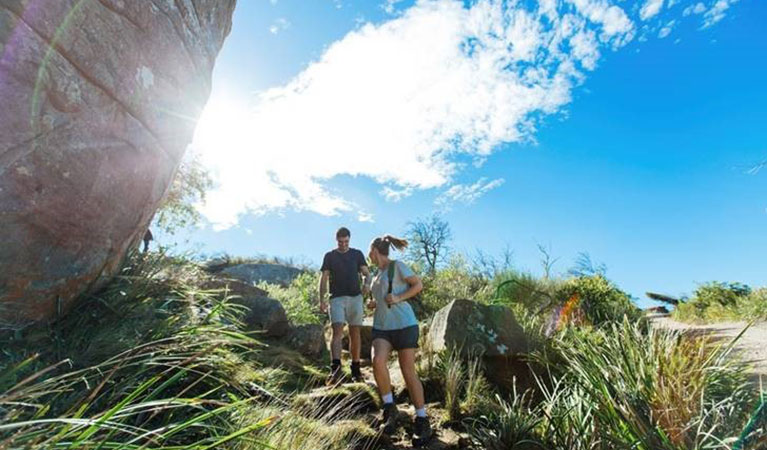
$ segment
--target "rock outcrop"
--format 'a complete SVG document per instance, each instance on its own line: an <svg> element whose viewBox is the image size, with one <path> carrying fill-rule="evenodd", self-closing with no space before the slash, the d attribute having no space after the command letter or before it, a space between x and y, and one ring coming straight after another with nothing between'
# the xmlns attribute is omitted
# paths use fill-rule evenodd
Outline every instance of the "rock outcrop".
<svg viewBox="0 0 767 450"><path fill-rule="evenodd" d="M435 314L431 323L427 337L427 343L431 350L438 352L450 348L459 348L467 356L473 355L490 357L497 356L506 356L529 352L528 345L523 329L516 320L512 311L508 308L498 305L484 305L468 300L454 300Z"/></svg>
<svg viewBox="0 0 767 450"><path fill-rule="evenodd" d="M228 267L220 271L220 274L241 280L255 285L261 282L265 282L278 285L286 288L293 280L301 274L301 270L297 268L290 266L278 264L258 263L248 263Z"/></svg>
<svg viewBox="0 0 767 450"><path fill-rule="evenodd" d="M282 305L278 300L260 296L258 297L236 297L231 300L232 303L247 307L247 312L242 319L248 330L264 331L267 337L283 337L288 335L291 330L291 325L287 317L285 310Z"/></svg>
<svg viewBox="0 0 767 450"><path fill-rule="evenodd" d="M527 354L532 350L523 329L516 320L513 313L509 308L498 305L484 305L468 300L454 300L435 314L426 335L426 346L431 350L437 352L452 349L460 349L463 358L481 357L484 363L486 377L495 385L505 391L511 391L515 383L522 393L525 389L534 387L533 369L526 359Z"/></svg>
<svg viewBox="0 0 767 450"><path fill-rule="evenodd" d="M138 243L166 192L192 135L197 119L209 95L214 61L230 29L235 0L34 0L2 0L0 8L0 148L0 326L15 327L65 314L79 295L99 288L116 273L129 247Z"/></svg>

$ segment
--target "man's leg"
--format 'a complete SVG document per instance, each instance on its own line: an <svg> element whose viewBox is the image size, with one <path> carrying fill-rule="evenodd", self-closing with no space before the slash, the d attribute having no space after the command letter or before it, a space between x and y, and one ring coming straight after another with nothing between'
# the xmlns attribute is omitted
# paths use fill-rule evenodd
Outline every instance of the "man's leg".
<svg viewBox="0 0 767 450"><path fill-rule="evenodd" d="M331 360L331 372L327 381L330 384L336 384L340 379L342 374L341 367L341 355L343 331L345 319L344 305L341 298L332 298L329 303L329 311L332 327L332 334L330 346Z"/></svg>
<svg viewBox="0 0 767 450"><path fill-rule="evenodd" d="M342 349L342 342L344 327L344 323L333 323L332 326L331 351L331 359L334 361L340 361Z"/></svg>
<svg viewBox="0 0 767 450"><path fill-rule="evenodd" d="M349 325L349 348L352 362L351 365L352 378L356 381L363 381L360 366L361 340L360 333L360 328L363 323L364 312L362 304L363 300L361 295L347 298L347 321Z"/></svg>

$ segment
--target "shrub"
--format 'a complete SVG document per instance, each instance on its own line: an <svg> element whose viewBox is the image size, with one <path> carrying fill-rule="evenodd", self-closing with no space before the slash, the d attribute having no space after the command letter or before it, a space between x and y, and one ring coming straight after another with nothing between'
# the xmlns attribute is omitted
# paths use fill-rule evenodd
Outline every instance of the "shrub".
<svg viewBox="0 0 767 450"><path fill-rule="evenodd" d="M456 299L475 299L487 297L487 292L490 288L487 280L477 274L473 273L465 259L456 255L445 268L438 270L431 274L426 274L423 278L424 289L421 295L421 309L419 317L431 316L437 311Z"/></svg>
<svg viewBox="0 0 767 450"><path fill-rule="evenodd" d="M767 288L763 288L752 291L749 286L739 283L708 282L702 285L696 290L692 298L685 302L678 304L673 313L675 318L684 321L706 321L767 319Z"/></svg>
<svg viewBox="0 0 767 450"><path fill-rule="evenodd" d="M317 313L316 302L317 289L319 281L319 273L314 271L301 273L296 279L294 279L288 287L284 287L264 282L260 283L258 287L267 291L272 298L280 301L283 306L290 321L297 324L322 323L322 316Z"/></svg>
<svg viewBox="0 0 767 450"><path fill-rule="evenodd" d="M630 321L638 320L641 316L641 310L632 302L631 297L601 275L595 275L568 279L559 287L557 295L560 303L565 306L569 299L577 299L577 306L584 315L586 320L593 325L597 326L605 323L620 322L625 315Z"/></svg>

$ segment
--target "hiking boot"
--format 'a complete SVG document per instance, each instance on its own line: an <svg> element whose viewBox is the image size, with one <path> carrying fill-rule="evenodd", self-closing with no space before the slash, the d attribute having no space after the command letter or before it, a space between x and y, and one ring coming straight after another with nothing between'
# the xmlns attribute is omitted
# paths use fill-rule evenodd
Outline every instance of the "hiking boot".
<svg viewBox="0 0 767 450"><path fill-rule="evenodd" d="M427 444L431 438L433 434L429 421L427 417L416 417L414 422L413 441L413 446L423 446Z"/></svg>
<svg viewBox="0 0 767 450"><path fill-rule="evenodd" d="M361 372L360 366L358 365L352 365L351 368L351 379L355 382L364 382L364 377Z"/></svg>
<svg viewBox="0 0 767 450"><path fill-rule="evenodd" d="M340 366L339 367L332 369L329 375L326 380L326 385L330 386L339 384L342 380L344 376L343 372Z"/></svg>
<svg viewBox="0 0 767 450"><path fill-rule="evenodd" d="M388 403L383 405L383 433L387 435L392 435L396 433L398 427L397 422L399 411L394 403Z"/></svg>

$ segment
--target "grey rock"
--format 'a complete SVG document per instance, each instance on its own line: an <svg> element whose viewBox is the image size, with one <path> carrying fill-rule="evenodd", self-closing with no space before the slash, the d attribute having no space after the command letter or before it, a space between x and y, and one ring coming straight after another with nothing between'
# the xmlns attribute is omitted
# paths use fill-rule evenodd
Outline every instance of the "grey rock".
<svg viewBox="0 0 767 450"><path fill-rule="evenodd" d="M239 280L225 277L212 277L201 284L201 289L221 291L222 295L225 294L229 296L233 296L245 298L250 297L265 297L269 294L264 290Z"/></svg>
<svg viewBox="0 0 767 450"><path fill-rule="evenodd" d="M99 289L118 272L129 248L138 244L170 184L193 133L196 122L209 95L214 61L230 29L235 0L127 1L123 0L3 0L0 4L0 146L0 231L0 326L19 327L67 313L81 294Z"/></svg>
<svg viewBox="0 0 767 450"><path fill-rule="evenodd" d="M289 346L305 356L315 358L320 357L327 348L323 330L323 326L319 324L304 324L293 327L290 333L288 340Z"/></svg>
<svg viewBox="0 0 767 450"><path fill-rule="evenodd" d="M485 374L488 380L504 391L509 392L515 387L522 391L535 386L533 369L527 361L526 355L532 350L522 327L518 324L511 309L498 305L485 305L469 300L455 300L435 314L426 337L426 345L430 350L438 352L454 348L460 349L463 358L481 357L484 364Z"/></svg>
<svg viewBox="0 0 767 450"><path fill-rule="evenodd" d="M247 282L255 285L261 282L265 282L286 287L297 277L301 274L301 270L297 268L278 264L256 263L250 264L243 264L232 266L222 270L221 274Z"/></svg>
<svg viewBox="0 0 767 450"><path fill-rule="evenodd" d="M232 303L241 305L247 307L248 311L243 318L243 321L249 330L254 330L265 331L267 336L272 337L283 337L288 335L292 328L282 304L277 300L266 297L244 297L232 299Z"/></svg>
<svg viewBox="0 0 767 450"><path fill-rule="evenodd" d="M529 351L527 340L523 330L516 320L512 311L508 308L498 305L483 305L470 300L455 300L437 312L433 318L429 329L427 341L431 349L438 352L450 348L456 347L461 349L464 355L501 356L509 356Z"/></svg>

